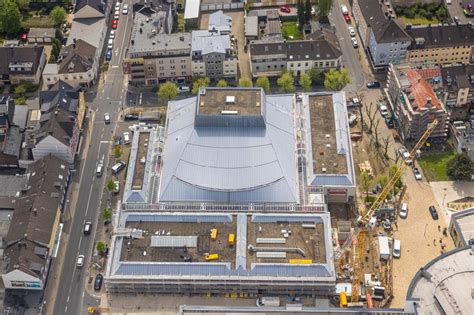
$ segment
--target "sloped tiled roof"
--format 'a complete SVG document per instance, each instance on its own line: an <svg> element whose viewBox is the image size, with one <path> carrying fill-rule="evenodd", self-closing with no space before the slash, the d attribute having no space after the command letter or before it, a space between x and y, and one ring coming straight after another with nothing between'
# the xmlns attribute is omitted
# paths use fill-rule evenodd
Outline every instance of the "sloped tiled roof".
<svg viewBox="0 0 474 315"><path fill-rule="evenodd" d="M40 127L36 134L36 143L40 142L43 139L49 135L53 136L55 138L62 143L69 146L71 137L72 137L75 125L75 114L67 111L59 107L53 108L49 112L42 114L40 123Z"/></svg>
<svg viewBox="0 0 474 315"><path fill-rule="evenodd" d="M44 52L44 47L40 46L37 47L33 46L16 46L14 47L0 47L0 74L10 74L9 66L10 64L21 63L32 63L33 65L31 71L16 71L16 73L23 74L35 74L40 64L41 57Z"/></svg>
<svg viewBox="0 0 474 315"><path fill-rule="evenodd" d="M96 48L83 40L79 39L74 43L70 44L62 49L60 55L61 60L59 64L59 73L80 73L85 72L92 68L94 56L95 56Z"/></svg>
<svg viewBox="0 0 474 315"><path fill-rule="evenodd" d="M441 25L413 27L407 31L414 39L423 37L424 41L419 43L414 42L412 46L416 49L418 48L422 49L440 47L448 47L468 45L470 46L474 45L474 27L468 24L456 24L452 25Z"/></svg>
<svg viewBox="0 0 474 315"><path fill-rule="evenodd" d="M415 69L411 69L407 71L407 75L411 85L411 90L410 95L414 96L416 104L418 105L418 109L425 107L430 102L434 107L438 109L442 109L443 107L441 103L437 97L434 91L432 86L424 79L421 76Z"/></svg>

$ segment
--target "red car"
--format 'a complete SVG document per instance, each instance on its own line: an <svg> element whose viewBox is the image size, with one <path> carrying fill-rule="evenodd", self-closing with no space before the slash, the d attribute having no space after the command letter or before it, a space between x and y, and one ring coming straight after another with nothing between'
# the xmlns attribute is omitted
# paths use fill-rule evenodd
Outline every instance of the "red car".
<svg viewBox="0 0 474 315"><path fill-rule="evenodd" d="M344 20L345 18L346 23L351 23L351 19L349 15L344 15Z"/></svg>
<svg viewBox="0 0 474 315"><path fill-rule="evenodd" d="M281 12L287 13L291 13L291 8L285 5L286 6L281 6L280 9Z"/></svg>
<svg viewBox="0 0 474 315"><path fill-rule="evenodd" d="M115 20L115 18L112 22L112 27L111 25L112 29L117 29L118 25L118 20Z"/></svg>

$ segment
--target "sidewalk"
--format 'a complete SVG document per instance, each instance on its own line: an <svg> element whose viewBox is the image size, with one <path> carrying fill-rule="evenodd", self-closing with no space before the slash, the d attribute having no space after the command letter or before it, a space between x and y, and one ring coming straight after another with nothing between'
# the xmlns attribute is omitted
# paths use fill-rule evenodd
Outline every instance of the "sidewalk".
<svg viewBox="0 0 474 315"><path fill-rule="evenodd" d="M70 224L68 233L64 229L59 246L58 256L54 258L51 264L47 285L44 291L43 308L43 314L49 314L53 315L54 304L55 300L55 292L57 292L59 284L59 279L62 271L64 258L64 249L68 243L71 226ZM64 211L64 217L63 222L68 221L72 222L75 211L75 207L79 194L80 182L75 182L71 179L70 195L69 196L69 205ZM90 132L86 132L83 134L84 140L82 153L79 159L84 163L87 156L90 140L89 133L93 130L87 129ZM88 123L88 129L93 125L94 117L92 114L92 118Z"/></svg>

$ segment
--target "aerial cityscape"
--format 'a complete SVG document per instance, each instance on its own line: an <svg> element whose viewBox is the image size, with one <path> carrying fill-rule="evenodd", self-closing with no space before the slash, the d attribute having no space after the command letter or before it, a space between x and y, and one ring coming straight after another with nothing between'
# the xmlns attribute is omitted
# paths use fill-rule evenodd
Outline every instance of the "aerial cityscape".
<svg viewBox="0 0 474 315"><path fill-rule="evenodd" d="M154 314L206 315L269 314L474 314L474 0L284 0L0 0L0 312L5 315Z"/></svg>

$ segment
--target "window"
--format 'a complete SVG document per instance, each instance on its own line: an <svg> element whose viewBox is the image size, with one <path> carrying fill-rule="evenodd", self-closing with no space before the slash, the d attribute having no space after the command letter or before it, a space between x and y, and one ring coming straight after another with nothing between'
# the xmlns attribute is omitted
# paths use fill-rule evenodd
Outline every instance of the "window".
<svg viewBox="0 0 474 315"><path fill-rule="evenodd" d="M256 70L259 70L259 66L256 66Z"/></svg>
<svg viewBox="0 0 474 315"><path fill-rule="evenodd" d="M302 65L299 63L296 65L299 67Z"/></svg>
<svg viewBox="0 0 474 315"><path fill-rule="evenodd" d="M306 68L308 66L308 62L306 62L305 64Z"/></svg>
<svg viewBox="0 0 474 315"><path fill-rule="evenodd" d="M47 81L51 81L51 80L48 76Z"/></svg>
<svg viewBox="0 0 474 315"><path fill-rule="evenodd" d="M163 64L163 60L159 60L158 64L159 62L159 64Z"/></svg>
<svg viewBox="0 0 474 315"><path fill-rule="evenodd" d="M186 72L184 71L182 71L182 75L186 75Z"/></svg>

